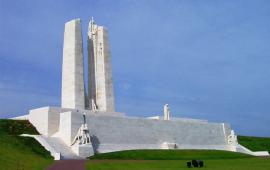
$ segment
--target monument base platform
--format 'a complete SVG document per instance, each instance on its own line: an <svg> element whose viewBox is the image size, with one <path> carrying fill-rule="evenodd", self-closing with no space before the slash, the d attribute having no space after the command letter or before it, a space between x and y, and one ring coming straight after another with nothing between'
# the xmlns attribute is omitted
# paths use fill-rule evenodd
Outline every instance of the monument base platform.
<svg viewBox="0 0 270 170"><path fill-rule="evenodd" d="M142 149L199 149L220 150L235 151L252 154L252 152L239 147L240 146L236 141L231 143L231 129L228 123L214 123L203 120L180 118L169 120L152 119L132 117L126 117L123 113L111 112L95 112L88 110L81 110L53 107L44 107L39 109L30 110L28 117L30 122L35 126L39 133L48 138L54 137L60 140L75 154L79 157L85 158L96 153L102 153L125 150ZM80 146L76 149L72 146L78 132L84 121L88 128L90 137L90 144Z"/></svg>

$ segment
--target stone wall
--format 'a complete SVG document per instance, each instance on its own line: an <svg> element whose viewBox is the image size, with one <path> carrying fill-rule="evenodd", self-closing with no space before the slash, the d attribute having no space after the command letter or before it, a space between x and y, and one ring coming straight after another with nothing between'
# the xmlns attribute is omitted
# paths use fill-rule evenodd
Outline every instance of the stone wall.
<svg viewBox="0 0 270 170"><path fill-rule="evenodd" d="M138 118L118 117L98 116L92 115L88 115L87 120L91 135L94 135L100 143L117 144L160 144L164 142L174 143L178 143L180 145L227 145L226 136L224 135L223 124L221 123L194 122L183 121L179 120L175 121L153 120ZM224 129L230 129L227 125Z"/></svg>
<svg viewBox="0 0 270 170"><path fill-rule="evenodd" d="M63 112L68 110L70 109L66 109L57 107L44 107L35 109L29 111L29 121L35 126L39 133L44 135L46 136L50 136L57 132L58 132L59 128L60 116L60 112Z"/></svg>
<svg viewBox="0 0 270 170"><path fill-rule="evenodd" d="M126 117L122 114L118 113L107 113L97 112L97 113L90 111L47 107L30 111L30 120L41 134L48 136L52 135L61 138L69 147L83 122L83 113L86 113L86 120L90 132L93 149L97 152L108 152L121 150L138 149L160 149L164 148L164 143L172 144L176 144L178 149L207 149L230 150L230 145L228 145L227 138L231 130L228 124L220 123L211 123L204 121L190 119L158 120L130 117Z"/></svg>
<svg viewBox="0 0 270 170"><path fill-rule="evenodd" d="M107 152L120 150L137 149L160 149L164 143L175 143L179 149L207 149L230 150L227 140L227 136L230 132L230 128L228 124L220 123L211 123L203 121L197 121L185 119L180 119L172 121L156 120L117 116L99 115L98 113L88 112L86 118L91 137L92 142L94 149L98 152ZM82 113L79 112L65 115L70 117L72 122L72 129L69 129L71 137L65 137L65 139L74 139L75 136L83 120ZM66 125L60 123L60 127L65 127ZM66 142L69 144L73 141L71 140Z"/></svg>

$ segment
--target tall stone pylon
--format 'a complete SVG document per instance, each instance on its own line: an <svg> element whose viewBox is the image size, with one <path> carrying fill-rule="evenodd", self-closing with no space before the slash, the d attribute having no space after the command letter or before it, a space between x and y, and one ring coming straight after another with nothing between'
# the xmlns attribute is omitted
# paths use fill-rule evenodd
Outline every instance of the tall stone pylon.
<svg viewBox="0 0 270 170"><path fill-rule="evenodd" d="M85 96L84 79L84 75L83 52L82 37L81 20L79 19L75 19L65 23L64 40L63 54L62 73L62 87L61 104L62 108L67 108L78 109L85 110Z"/></svg>
<svg viewBox="0 0 270 170"><path fill-rule="evenodd" d="M112 112L115 110L114 105L114 95L113 90L112 71L111 62L108 38L108 33L105 27L96 25L93 19L89 22L88 33L88 92L88 96L90 104L90 109L94 110Z"/></svg>

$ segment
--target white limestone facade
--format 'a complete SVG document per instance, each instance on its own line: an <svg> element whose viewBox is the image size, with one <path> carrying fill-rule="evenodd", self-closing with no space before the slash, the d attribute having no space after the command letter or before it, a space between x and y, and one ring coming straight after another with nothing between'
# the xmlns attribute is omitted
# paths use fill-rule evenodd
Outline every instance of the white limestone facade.
<svg viewBox="0 0 270 170"><path fill-rule="evenodd" d="M252 152L235 141L233 143L229 140L232 135L232 130L228 124L224 123L213 123L203 120L180 118L168 120L158 119L151 119L132 117L126 117L123 113L111 112L99 112L99 113L89 110L66 109L54 107L44 107L46 108L35 109L30 111L29 118L30 122L34 125L41 134L44 135L43 139L48 141L60 154L65 159L73 159L77 157L81 158L85 158L94 154L125 150L144 149L196 149L219 150L224 150L236 152L240 152L257 156L265 155L264 156L270 155L266 151ZM79 129L84 122L83 114L86 116L86 123L89 129L90 138L91 142L86 144L81 145L76 142L74 146L72 143Z"/></svg>
<svg viewBox="0 0 270 170"><path fill-rule="evenodd" d="M40 133L46 136L50 136L59 131L59 124L60 118L59 113L68 110L68 109L61 108L57 107L43 107L41 108L33 109L29 111L29 115L28 116L29 120L35 127Z"/></svg>
<svg viewBox="0 0 270 170"><path fill-rule="evenodd" d="M105 111L111 112L115 110L114 103L113 83L112 76L112 72L111 59L108 38L108 33L106 27L96 25L92 18L89 24L88 35L88 66L89 64L88 73L88 88L90 107L92 110Z"/></svg>
<svg viewBox="0 0 270 170"><path fill-rule="evenodd" d="M81 19L76 19L70 21L65 24L64 37L63 53L62 74L62 85L61 106L62 108L81 109L85 109L85 99L84 78L84 74L83 53L82 36Z"/></svg>

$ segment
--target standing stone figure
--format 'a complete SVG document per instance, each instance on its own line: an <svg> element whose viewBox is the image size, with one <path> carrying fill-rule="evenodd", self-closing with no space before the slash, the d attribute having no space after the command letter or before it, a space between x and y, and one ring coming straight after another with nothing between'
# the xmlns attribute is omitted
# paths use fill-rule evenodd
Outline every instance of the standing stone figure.
<svg viewBox="0 0 270 170"><path fill-rule="evenodd" d="M92 106L91 104L92 107L91 108L94 112L98 110L94 100L92 98L91 102Z"/></svg>
<svg viewBox="0 0 270 170"><path fill-rule="evenodd" d="M170 113L169 106L170 105L166 104L164 106L164 120L170 120Z"/></svg>

